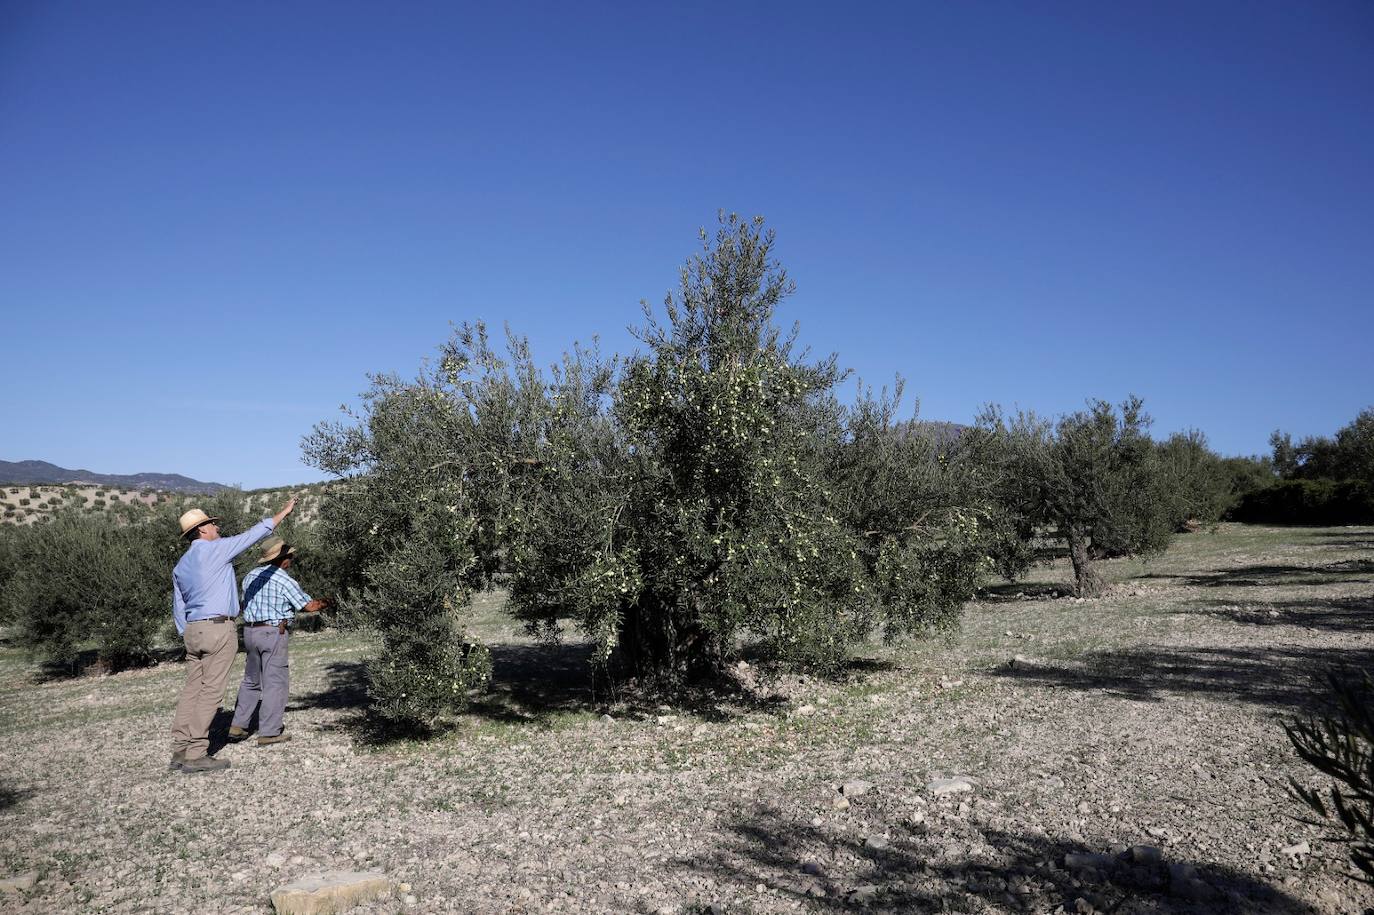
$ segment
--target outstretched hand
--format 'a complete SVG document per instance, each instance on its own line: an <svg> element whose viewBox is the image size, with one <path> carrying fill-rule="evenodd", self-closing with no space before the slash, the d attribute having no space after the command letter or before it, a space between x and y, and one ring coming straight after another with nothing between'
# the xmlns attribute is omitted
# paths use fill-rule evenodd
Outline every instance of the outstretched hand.
<svg viewBox="0 0 1374 915"><path fill-rule="evenodd" d="M293 511L297 501L296 497L292 496L278 513L274 517L274 525L280 525L287 516Z"/></svg>

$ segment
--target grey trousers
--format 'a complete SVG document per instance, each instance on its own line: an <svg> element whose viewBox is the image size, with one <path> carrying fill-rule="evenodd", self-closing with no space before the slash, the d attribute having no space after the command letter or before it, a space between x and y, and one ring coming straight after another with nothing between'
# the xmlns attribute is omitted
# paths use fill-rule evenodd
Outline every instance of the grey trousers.
<svg viewBox="0 0 1374 915"><path fill-rule="evenodd" d="M238 694L233 725L245 729L249 726L254 711L260 704L258 733L260 737L279 735L283 729L283 719L288 694L289 674L288 634L282 633L274 626L245 626L244 633L246 655L245 672Z"/></svg>

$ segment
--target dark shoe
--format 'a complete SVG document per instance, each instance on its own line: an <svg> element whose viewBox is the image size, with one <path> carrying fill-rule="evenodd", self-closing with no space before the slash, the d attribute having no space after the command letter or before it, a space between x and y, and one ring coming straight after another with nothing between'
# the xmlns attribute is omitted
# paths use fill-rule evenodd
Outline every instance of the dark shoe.
<svg viewBox="0 0 1374 915"><path fill-rule="evenodd" d="M180 771L185 763L185 750L174 752L169 763L169 770L174 771Z"/></svg>
<svg viewBox="0 0 1374 915"><path fill-rule="evenodd" d="M228 730L228 737L232 740L242 740L250 735L250 731L232 724Z"/></svg>
<svg viewBox="0 0 1374 915"><path fill-rule="evenodd" d="M219 759L208 756L198 758L182 761L181 771L186 774L191 774L222 771L230 767L230 761Z"/></svg>
<svg viewBox="0 0 1374 915"><path fill-rule="evenodd" d="M291 740L291 736L284 733L273 736L259 736L257 743L258 746L266 746L285 742Z"/></svg>

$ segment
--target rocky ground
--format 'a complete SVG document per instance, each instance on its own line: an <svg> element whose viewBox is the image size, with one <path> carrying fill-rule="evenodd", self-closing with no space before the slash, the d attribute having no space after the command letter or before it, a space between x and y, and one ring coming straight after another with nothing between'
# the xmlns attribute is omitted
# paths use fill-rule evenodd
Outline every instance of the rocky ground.
<svg viewBox="0 0 1374 915"><path fill-rule="evenodd" d="M376 743L360 728L359 641L334 632L295 635L288 745L229 744L220 753L234 765L226 774L190 777L167 772L167 734L180 676L178 665L79 680L46 679L11 648L0 650L0 878L37 872L31 889L0 892L0 912L270 912L270 889L313 870L380 869L401 885L393 899L358 912L1119 912L1361 912L1374 905L1374 893L1353 881L1343 850L1286 795L1287 778L1317 781L1293 756L1279 723L1314 708L1314 678L1332 664L1369 669L1374 658L1374 528L1287 530L1226 526L1219 532L1187 535L1157 561L1105 563L1114 596L1084 603L1063 596L1066 568L1039 569L1031 582L990 588L953 636L893 649L874 646L842 682L784 680L770 702L708 701L688 709L636 705L611 689L591 689L582 648L534 646L502 621L493 595L477 609L497 661L497 690L452 733L427 742Z"/></svg>

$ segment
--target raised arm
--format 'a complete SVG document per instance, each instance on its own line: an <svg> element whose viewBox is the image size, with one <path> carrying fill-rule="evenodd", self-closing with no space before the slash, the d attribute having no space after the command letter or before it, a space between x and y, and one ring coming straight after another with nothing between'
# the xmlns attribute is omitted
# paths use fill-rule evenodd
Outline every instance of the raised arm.
<svg viewBox="0 0 1374 915"><path fill-rule="evenodd" d="M213 541L208 541L226 561L230 561L272 532L291 512L295 508L296 500L293 496L275 516L263 520L242 534Z"/></svg>

